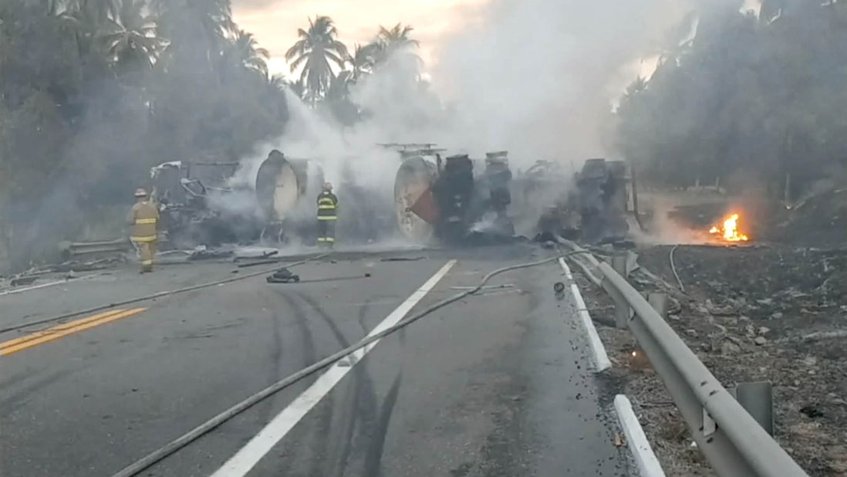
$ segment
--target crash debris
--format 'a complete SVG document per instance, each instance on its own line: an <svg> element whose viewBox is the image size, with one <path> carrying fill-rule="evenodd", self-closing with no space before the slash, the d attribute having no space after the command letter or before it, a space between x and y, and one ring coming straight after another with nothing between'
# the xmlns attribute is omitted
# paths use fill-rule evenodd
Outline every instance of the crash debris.
<svg viewBox="0 0 847 477"><path fill-rule="evenodd" d="M812 476L844 476L845 454L831 451L847 439L847 382L842 365L847 357L847 305L847 289L833 284L847 282L847 251L773 245L754 247L679 246L675 252L676 268L686 287L685 294L673 289L674 278L668 259L671 246L642 247L639 251L639 265L655 274L656 280L637 272L631 282L644 292L664 292L670 295L668 323L727 388L742 382L769 381L774 385L776 436L793 458ZM697 451L690 448L690 438L673 406L655 406L648 404L666 395L663 384L645 363L637 363L637 345L629 332L602 325L604 320L598 320L598 331L612 358L618 364L605 379L619 392L623 392L632 398L647 434L669 476L714 475ZM579 275L586 301L594 317L612 316L611 299Z"/></svg>
<svg viewBox="0 0 847 477"><path fill-rule="evenodd" d="M281 268L266 278L267 283L297 283L301 281L299 275L295 274L286 268Z"/></svg>

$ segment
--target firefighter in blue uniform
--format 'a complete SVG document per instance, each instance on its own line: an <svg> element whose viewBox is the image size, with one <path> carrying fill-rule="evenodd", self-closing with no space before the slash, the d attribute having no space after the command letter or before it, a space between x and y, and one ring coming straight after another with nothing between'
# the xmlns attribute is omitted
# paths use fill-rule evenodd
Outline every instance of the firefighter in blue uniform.
<svg viewBox="0 0 847 477"><path fill-rule="evenodd" d="M333 188L331 183L328 182L323 184L323 189L317 199L317 205L318 209L317 213L318 227L317 241L318 245L331 248L335 243L335 227L337 220L338 198L332 191Z"/></svg>

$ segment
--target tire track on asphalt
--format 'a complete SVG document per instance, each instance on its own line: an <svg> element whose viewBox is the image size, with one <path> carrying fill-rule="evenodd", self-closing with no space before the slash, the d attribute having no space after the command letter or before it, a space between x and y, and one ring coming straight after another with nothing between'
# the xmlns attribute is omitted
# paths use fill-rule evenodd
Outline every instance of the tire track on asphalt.
<svg viewBox="0 0 847 477"><path fill-rule="evenodd" d="M281 363L283 354L282 337L281 333L282 323L282 319L277 306L274 306L271 299L264 290L260 290L257 294L266 309L270 312L271 318L270 323L273 335L273 343L271 353L271 360L270 371L268 374L268 380L266 384L274 382L281 378ZM270 398L267 403L264 403L260 412L262 422L266 422L271 419L271 414L273 410L273 403ZM295 311L295 317L297 316Z"/></svg>
<svg viewBox="0 0 847 477"><path fill-rule="evenodd" d="M377 438L372 441L366 455L363 475L381 477L383 473L381 465L387 433L390 422L399 394L400 387L402 383L402 367L400 372L398 372L387 395L381 407L376 427Z"/></svg>
<svg viewBox="0 0 847 477"><path fill-rule="evenodd" d="M398 397L405 367L405 361L406 329L400 329L397 334L398 339L397 344L396 359L392 362L396 363L397 373L382 405L378 416L374 405L370 411L362 432L367 434L364 467L361 475L367 475L377 477L383 474L381 466L384 448L391 417ZM365 313L361 312L358 318L359 323L364 333L368 333L365 321ZM382 352L389 354L391 349L387 340Z"/></svg>
<svg viewBox="0 0 847 477"><path fill-rule="evenodd" d="M372 420L375 412L375 397L369 398L368 391L372 391L372 385L363 387L362 383L369 382L366 366L357 366L353 372L353 379L344 388L342 402L348 403L349 411L342 414L340 426L342 439L338 442L346 443L336 453L329 476L342 477L351 470L350 474L357 475L348 467L350 458L353 453L354 443L354 436L359 435L359 441L362 441L362 433L367 430L367 423ZM361 325L363 336L367 334L367 330L364 325L364 320L369 310L372 299L368 298L359 308L357 320Z"/></svg>
<svg viewBox="0 0 847 477"><path fill-rule="evenodd" d="M352 380L344 392L339 395L338 410L342 411L339 426L341 432L332 432L332 419L336 412L336 402L331 392L327 397L331 400L327 404L328 411L322 417L324 426L329 435L333 436L331 443L329 439L324 441L324 455L333 457L324 461L333 463L332 473L320 472L316 475L331 475L339 477L344 475L352 449L353 437L359 417L358 408L361 406L368 410L370 415L374 415L377 407L377 399L374 384L368 372L366 363L362 362L356 370ZM344 335L334 320L327 314L316 300L302 292L294 292L298 297L311 307L330 329L342 347L349 347L349 341ZM369 298L359 312L359 322L364 324L364 319L371 300ZM365 430L368 426L364 423L360 423ZM363 326L364 334L368 333Z"/></svg>
<svg viewBox="0 0 847 477"><path fill-rule="evenodd" d="M301 366L307 366L316 361L316 351L313 334L308 322L308 317L302 305L285 291L276 289L275 293L282 298L287 308L292 311L303 345L302 361ZM295 464L299 457L297 454L288 459L280 459L279 467L280 475L299 475L299 472L291 472L291 470L297 468ZM306 448L314 448L315 445L320 446L322 439L321 433L313 433L311 437L313 442ZM272 407L268 406L262 413L262 422L270 422L272 412Z"/></svg>
<svg viewBox="0 0 847 477"><path fill-rule="evenodd" d="M18 407L26 402L32 395L64 378L78 370L75 368L71 370L62 370L50 372L41 376L33 377L33 375L23 376L30 380L15 380L14 384L5 386L4 392L8 392L9 388L19 384L17 391L6 394L0 403L0 408L3 416L9 416L12 412L16 411Z"/></svg>

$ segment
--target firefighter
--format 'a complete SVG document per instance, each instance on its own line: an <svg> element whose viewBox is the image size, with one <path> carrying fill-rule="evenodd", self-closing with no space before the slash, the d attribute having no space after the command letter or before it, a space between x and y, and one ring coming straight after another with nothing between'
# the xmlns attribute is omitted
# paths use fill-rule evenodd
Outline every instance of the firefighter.
<svg viewBox="0 0 847 477"><path fill-rule="evenodd" d="M131 227L130 239L135 246L138 252L141 266L141 273L153 272L153 261L156 252L157 232L159 217L159 211L150 199L145 189L140 188L135 191L136 202L132 208L129 220Z"/></svg>
<svg viewBox="0 0 847 477"><path fill-rule="evenodd" d="M335 241L335 227L337 219L338 199L336 195L332 192L333 187L331 183L327 182L323 184L323 189L317 199L317 208L318 234L317 239L318 245L333 248Z"/></svg>

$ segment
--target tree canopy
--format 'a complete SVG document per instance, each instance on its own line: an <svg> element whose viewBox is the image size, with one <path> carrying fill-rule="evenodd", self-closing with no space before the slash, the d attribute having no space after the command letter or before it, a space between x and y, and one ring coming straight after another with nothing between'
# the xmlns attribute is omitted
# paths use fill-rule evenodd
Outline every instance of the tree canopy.
<svg viewBox="0 0 847 477"><path fill-rule="evenodd" d="M289 114L280 82L268 77L266 61L268 52L259 47L252 35L238 28L232 18L230 0L5 0L0 3L0 256L11 247L22 261L37 254L39 247L53 247L61 239L79 237L87 218L107 205L131 202L130 191L145 181L150 167L164 161L205 159L232 161L251 151L257 142L281 135Z"/></svg>
<svg viewBox="0 0 847 477"><path fill-rule="evenodd" d="M734 7L713 7L699 16L694 39L683 43L671 42L651 79L640 78L629 87L618 109L618 144L622 153L644 171L641 175L657 183L680 186L720 179L732 187L765 186L776 196L784 194L787 175L793 197L823 178L842 177L847 160L847 70L847 4L843 2L808 2L797 0L765 1L759 15L740 12Z"/></svg>
<svg viewBox="0 0 847 477"><path fill-rule="evenodd" d="M399 23L390 28L380 26L372 41L364 45L356 44L352 51L338 38L338 31L333 20L325 15L310 19L308 28L298 30L299 40L287 51L286 56L292 73L299 72L297 80L288 85L291 90L313 107L327 111L344 126L352 125L369 113L351 99L351 88L355 85L360 85L376 72L390 66L395 80L403 85L404 92L412 92L419 88L423 62L416 52L419 44L411 35L413 27Z"/></svg>

